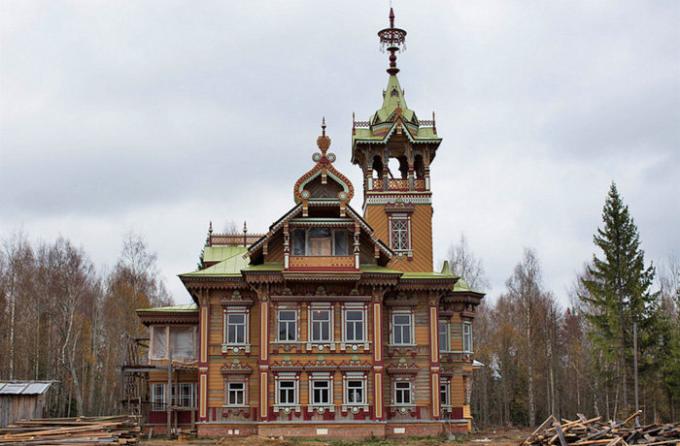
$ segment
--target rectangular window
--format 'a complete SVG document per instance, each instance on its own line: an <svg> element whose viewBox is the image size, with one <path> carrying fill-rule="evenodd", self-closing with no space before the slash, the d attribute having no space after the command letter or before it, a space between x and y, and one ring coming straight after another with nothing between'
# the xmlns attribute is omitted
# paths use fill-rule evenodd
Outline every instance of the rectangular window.
<svg viewBox="0 0 680 446"><path fill-rule="evenodd" d="M245 406L245 382L228 382L227 385L227 406Z"/></svg>
<svg viewBox="0 0 680 446"><path fill-rule="evenodd" d="M190 326L151 326L151 348L149 354L151 359L168 359L171 353L173 360L187 361L196 360L197 342L196 327Z"/></svg>
<svg viewBox="0 0 680 446"><path fill-rule="evenodd" d="M473 352L472 324L469 322L463 322L463 351L467 353Z"/></svg>
<svg viewBox="0 0 680 446"><path fill-rule="evenodd" d="M349 255L349 232L345 230L335 230L333 234L334 234L334 256L345 256Z"/></svg>
<svg viewBox="0 0 680 446"><path fill-rule="evenodd" d="M152 343L150 351L150 359L163 359L167 358L168 349L167 346L167 334L168 326L151 326L151 337Z"/></svg>
<svg viewBox="0 0 680 446"><path fill-rule="evenodd" d="M450 398L449 385L448 381L447 381L440 383L440 404L443 406L450 406Z"/></svg>
<svg viewBox="0 0 680 446"><path fill-rule="evenodd" d="M345 312L345 342L364 342L364 309L347 309Z"/></svg>
<svg viewBox="0 0 680 446"><path fill-rule="evenodd" d="M326 405L330 404L331 385L331 381L327 380L313 380L311 385L312 389L312 398L311 405Z"/></svg>
<svg viewBox="0 0 680 446"><path fill-rule="evenodd" d="M296 405L298 400L297 395L297 384L295 380L277 380L277 385L278 405Z"/></svg>
<svg viewBox="0 0 680 446"><path fill-rule="evenodd" d="M439 351L445 352L450 350L450 327L448 321L439 321Z"/></svg>
<svg viewBox="0 0 680 446"><path fill-rule="evenodd" d="M179 406L186 407L194 407L194 390L195 388L193 383L179 383Z"/></svg>
<svg viewBox="0 0 680 446"><path fill-rule="evenodd" d="M166 384L152 384L152 411L162 411L166 410L165 404L166 402L166 397L165 393L166 389Z"/></svg>
<svg viewBox="0 0 680 446"><path fill-rule="evenodd" d="M365 380L357 380L351 379L346 381L346 403L350 405L354 405L365 404Z"/></svg>
<svg viewBox="0 0 680 446"><path fill-rule="evenodd" d="M409 313L395 313L392 317L393 344L400 345L405 345L412 344L412 315Z"/></svg>
<svg viewBox="0 0 680 446"><path fill-rule="evenodd" d="M327 228L316 228L308 230L308 255L313 256L332 256L332 245L331 230Z"/></svg>
<svg viewBox="0 0 680 446"><path fill-rule="evenodd" d="M292 245L293 247L292 252L294 256L302 256L306 255L306 231L303 229L296 229L292 231Z"/></svg>
<svg viewBox="0 0 680 446"><path fill-rule="evenodd" d="M196 358L196 334L195 327L172 326L170 329L170 347L173 360L192 360Z"/></svg>
<svg viewBox="0 0 680 446"><path fill-rule="evenodd" d="M400 405L410 405L412 400L412 396L411 394L412 390L411 383L406 381L396 381L395 384L395 404Z"/></svg>
<svg viewBox="0 0 680 446"><path fill-rule="evenodd" d="M328 309L311 309L311 342L331 342L331 311Z"/></svg>
<svg viewBox="0 0 680 446"><path fill-rule="evenodd" d="M408 217L395 215L389 219L390 225L390 241L392 249L398 252L405 252L410 250L410 238L409 229L410 225Z"/></svg>
<svg viewBox="0 0 680 446"><path fill-rule="evenodd" d="M278 341L296 341L297 337L297 311L293 310L278 310Z"/></svg>
<svg viewBox="0 0 680 446"><path fill-rule="evenodd" d="M226 328L227 335L226 344L246 344L246 323L247 317L245 313L227 313L226 317L227 321Z"/></svg>

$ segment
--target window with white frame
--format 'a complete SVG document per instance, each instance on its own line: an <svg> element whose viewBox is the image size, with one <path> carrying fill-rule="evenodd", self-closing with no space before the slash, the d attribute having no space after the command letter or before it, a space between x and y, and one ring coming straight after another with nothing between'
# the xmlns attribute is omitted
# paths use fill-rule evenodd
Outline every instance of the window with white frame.
<svg viewBox="0 0 680 446"><path fill-rule="evenodd" d="M320 343L332 341L332 314L330 308L317 308L311 307L311 314L310 322L311 328L311 342Z"/></svg>
<svg viewBox="0 0 680 446"><path fill-rule="evenodd" d="M297 341L297 311L292 309L280 309L277 314L278 326L278 341L284 342L289 341Z"/></svg>
<svg viewBox="0 0 680 446"><path fill-rule="evenodd" d="M366 337L365 334L365 312L363 305L360 307L352 307L348 306L344 308L344 342L365 342Z"/></svg>
<svg viewBox="0 0 680 446"><path fill-rule="evenodd" d="M225 343L231 345L244 345L248 343L248 313L245 311L227 311L225 314Z"/></svg>
<svg viewBox="0 0 680 446"><path fill-rule="evenodd" d="M450 324L444 320L439 320L439 351L445 352L450 350Z"/></svg>
<svg viewBox="0 0 680 446"><path fill-rule="evenodd" d="M298 381L292 377L288 379L276 379L276 404L282 406L293 406L298 404Z"/></svg>
<svg viewBox="0 0 680 446"><path fill-rule="evenodd" d="M413 317L410 312L396 312L392 314L392 343L396 345L408 345L413 344L413 326L412 328Z"/></svg>
<svg viewBox="0 0 680 446"><path fill-rule="evenodd" d="M346 380L345 391L345 403L348 405L362 405L366 404L366 383L365 379L359 378L349 378Z"/></svg>
<svg viewBox="0 0 680 446"><path fill-rule="evenodd" d="M161 411L166 410L166 384L152 384L151 389L152 393L151 397L152 401L152 411Z"/></svg>
<svg viewBox="0 0 680 446"><path fill-rule="evenodd" d="M467 353L473 352L473 345L472 328L472 324L469 322L463 322L463 351Z"/></svg>
<svg viewBox="0 0 680 446"><path fill-rule="evenodd" d="M178 405L184 407L188 407L193 408L195 403L195 383L179 383L179 398Z"/></svg>
<svg viewBox="0 0 680 446"><path fill-rule="evenodd" d="M394 401L396 405L412 405L412 385L410 381L395 381L394 386Z"/></svg>
<svg viewBox="0 0 680 446"><path fill-rule="evenodd" d="M393 214L389 219L390 232L389 233L390 245L393 250L397 252L407 252L411 250L410 237L410 221L407 214Z"/></svg>
<svg viewBox="0 0 680 446"><path fill-rule="evenodd" d="M227 382L226 400L227 406L242 406L246 405L246 383L241 381L237 381L233 382Z"/></svg>
<svg viewBox="0 0 680 446"><path fill-rule="evenodd" d="M448 380L442 380L440 384L440 402L441 406L449 406L451 405L450 400L450 384Z"/></svg>
<svg viewBox="0 0 680 446"><path fill-rule="evenodd" d="M330 405L332 402L332 381L326 378L324 379L317 379L315 378L310 381L310 405L318 406L321 405Z"/></svg>

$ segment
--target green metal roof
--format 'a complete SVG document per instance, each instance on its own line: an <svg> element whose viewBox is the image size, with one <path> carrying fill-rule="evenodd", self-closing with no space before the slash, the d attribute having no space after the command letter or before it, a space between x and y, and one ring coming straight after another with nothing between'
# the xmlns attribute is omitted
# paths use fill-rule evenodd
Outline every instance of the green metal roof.
<svg viewBox="0 0 680 446"><path fill-rule="evenodd" d="M200 270L182 274L179 276L192 277L212 277L216 276L220 277L241 276L241 270L248 266L249 259L243 257L247 251L247 247L232 247L208 247L205 249L226 248L231 248L232 255L207 268ZM223 250L222 254L226 253L229 250ZM221 252L219 251L215 251L215 255ZM204 253L204 262L206 257Z"/></svg>
<svg viewBox="0 0 680 446"><path fill-rule="evenodd" d="M182 313L186 313L195 312L199 310L196 304L184 304L186 305L181 305L161 307L154 307L139 309L135 310L138 312L165 312Z"/></svg>
<svg viewBox="0 0 680 446"><path fill-rule="evenodd" d="M245 272L276 272L283 271L283 263L279 262L271 262L269 263L265 263L257 265L248 265L242 270Z"/></svg>
<svg viewBox="0 0 680 446"><path fill-rule="evenodd" d="M227 259L235 255L240 254L245 254L248 248L241 246L208 246L204 248L203 257L203 262L219 262Z"/></svg>
<svg viewBox="0 0 680 446"><path fill-rule="evenodd" d="M373 264L360 264L360 271L364 273L371 273L394 274L400 274L398 275L404 274L400 271L381 266Z"/></svg>
<svg viewBox="0 0 680 446"><path fill-rule="evenodd" d="M421 279L425 280L430 279L455 279L455 276L452 274L448 274L437 272L422 272L419 271L415 272L404 272L402 279L410 279L414 280Z"/></svg>

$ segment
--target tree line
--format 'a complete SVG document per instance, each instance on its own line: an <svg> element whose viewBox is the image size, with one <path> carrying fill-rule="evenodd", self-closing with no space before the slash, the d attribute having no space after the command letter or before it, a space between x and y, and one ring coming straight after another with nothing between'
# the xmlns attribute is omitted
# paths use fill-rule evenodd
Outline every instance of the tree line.
<svg viewBox="0 0 680 446"><path fill-rule="evenodd" d="M135 314L135 309L172 303L162 281L157 278L156 257L139 236L130 233L125 237L119 259L110 272L98 271L85 252L63 237L51 243L31 243L25 234L20 233L3 240L0 252L0 348L0 380L55 380L55 384L48 394L48 407L50 416L104 415L120 412L123 398L121 367L127 360L128 340L144 336L144 330Z"/></svg>
<svg viewBox="0 0 680 446"><path fill-rule="evenodd" d="M472 399L473 416L478 427L505 425L534 426L548 416L574 417L578 412L610 419L629 415L635 408L637 378L637 399L645 421L678 419L680 415L680 260L670 258L657 268L646 262L637 227L614 184L604 205L602 224L594 233L594 254L575 278L568 305L561 305L554 294L545 287L538 253L527 248L507 279L504 291L498 296L487 296L479 307L474 327L475 358L485 365L475 371ZM138 235L126 235L118 260L110 271L98 270L83 250L62 237L51 243L31 243L25 235L18 234L0 241L0 380L57 380L48 403L51 416L104 415L122 411L123 388L120 366L126 363L129 341L146 336L134 309L173 303L156 269L156 257ZM475 256L464 237L448 252L454 271L465 278L471 287L482 291L488 285L481 259Z"/></svg>
<svg viewBox="0 0 680 446"><path fill-rule="evenodd" d="M550 415L568 418L580 413L611 419L628 417L638 407L643 411L642 422L678 420L680 413L680 260L670 257L657 268L645 261L638 230L616 187L612 183L603 209L602 223L593 236L595 254L575 277L567 305L560 305L555 296L544 284L538 254L527 248L505 283L505 289L494 301L487 297L478 310L474 331L475 358L485 365L475 371L472 400L473 416L478 427L505 425L535 426ZM462 236L460 242L450 248L449 257L455 271L467 278L473 288L482 289L487 285L481 260L472 253Z"/></svg>

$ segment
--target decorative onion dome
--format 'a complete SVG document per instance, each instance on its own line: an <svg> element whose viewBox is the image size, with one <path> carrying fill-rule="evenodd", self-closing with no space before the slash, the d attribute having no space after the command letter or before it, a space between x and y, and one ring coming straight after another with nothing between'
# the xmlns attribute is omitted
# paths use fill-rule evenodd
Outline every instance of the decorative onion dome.
<svg viewBox="0 0 680 446"><path fill-rule="evenodd" d="M309 201L320 200L326 201L331 200L337 200L342 209L347 205L354 195L354 189L352 184L349 179L337 170L332 165L336 159L335 153L328 152L331 143L331 139L326 134L326 124L324 118L321 125L322 133L317 139L317 145L320 151L313 154L312 160L316 163L315 166L298 179L294 187L294 198L296 203L303 203L305 210ZM320 181L315 181L318 177ZM329 178L331 182L329 185Z"/></svg>

